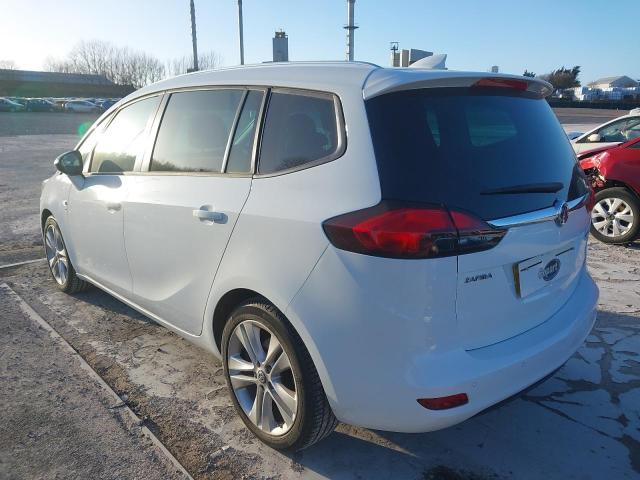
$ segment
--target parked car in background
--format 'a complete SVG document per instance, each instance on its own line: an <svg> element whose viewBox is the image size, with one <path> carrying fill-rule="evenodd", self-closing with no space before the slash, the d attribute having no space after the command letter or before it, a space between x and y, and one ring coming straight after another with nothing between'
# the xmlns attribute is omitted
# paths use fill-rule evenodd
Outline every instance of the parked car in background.
<svg viewBox="0 0 640 480"><path fill-rule="evenodd" d="M577 132L573 131L567 133L567 138L568 136L569 140L573 140L583 135L583 132Z"/></svg>
<svg viewBox="0 0 640 480"><path fill-rule="evenodd" d="M84 113L91 112L99 112L103 110L98 106L93 103L86 100L72 100L64 103L64 110L70 112Z"/></svg>
<svg viewBox="0 0 640 480"><path fill-rule="evenodd" d="M56 98L51 100L51 102L56 106L57 110L62 111L64 110L64 106L67 101L69 101L68 99L60 98Z"/></svg>
<svg viewBox="0 0 640 480"><path fill-rule="evenodd" d="M116 100L110 99L106 99L100 103L100 107L104 110L107 110L118 101Z"/></svg>
<svg viewBox="0 0 640 480"><path fill-rule="evenodd" d="M640 114L630 114L626 115L607 122L572 140L573 147L576 153L580 153L584 151L593 149L597 147L603 147L620 144L636 138L640 137Z"/></svg>
<svg viewBox="0 0 640 480"><path fill-rule="evenodd" d="M635 108L630 111L629 114L638 115L640 115L640 107L636 108Z"/></svg>
<svg viewBox="0 0 640 480"><path fill-rule="evenodd" d="M591 232L597 239L606 243L621 244L627 243L636 239L640 231L640 137L622 144L601 148L591 152L584 152L579 156L580 164L590 181L595 191L595 203L591 212Z"/></svg>
<svg viewBox="0 0 640 480"><path fill-rule="evenodd" d="M39 112L43 111L52 112L57 110L57 107L51 102L47 100L35 98L27 99L24 104L26 110L29 111Z"/></svg>
<svg viewBox="0 0 640 480"><path fill-rule="evenodd" d="M0 98L0 111L7 112L15 112L24 111L25 109L24 105L13 101L6 98Z"/></svg>
<svg viewBox="0 0 640 480"><path fill-rule="evenodd" d="M452 426L525 389L558 369L582 344L595 322L598 290L586 267L590 190L570 144L546 99L553 87L540 79L487 73L385 68L359 62L306 62L263 65L199 72L166 80L134 92L96 122L75 149L56 159L57 173L43 183L40 212L46 254L53 281L63 292L77 292L92 283L221 358L231 400L248 429L271 447L296 451L327 436L339 422L398 432L426 432Z"/></svg>
<svg viewBox="0 0 640 480"><path fill-rule="evenodd" d="M14 96L10 97L3 97L15 103L20 103L18 104L24 105L26 98L22 97L17 97Z"/></svg>

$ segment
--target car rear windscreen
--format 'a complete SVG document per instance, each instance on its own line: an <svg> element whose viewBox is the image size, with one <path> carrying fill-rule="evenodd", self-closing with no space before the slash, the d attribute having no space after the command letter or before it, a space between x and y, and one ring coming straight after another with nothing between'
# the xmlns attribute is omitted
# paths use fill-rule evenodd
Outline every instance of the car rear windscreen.
<svg viewBox="0 0 640 480"><path fill-rule="evenodd" d="M567 137L547 102L524 92L502 88L443 88L410 90L382 95L365 101L384 199L440 204L469 211L487 220L496 219L549 207L557 200L565 201L580 197L588 191L583 175Z"/></svg>

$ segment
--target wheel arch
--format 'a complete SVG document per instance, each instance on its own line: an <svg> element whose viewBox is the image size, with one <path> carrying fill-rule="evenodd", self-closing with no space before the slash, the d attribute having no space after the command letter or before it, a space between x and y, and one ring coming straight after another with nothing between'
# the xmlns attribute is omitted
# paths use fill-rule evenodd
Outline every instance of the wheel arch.
<svg viewBox="0 0 640 480"><path fill-rule="evenodd" d="M270 303L275 306L276 305L263 295L251 289L245 288L236 288L227 292L220 298L216 304L213 315L212 324L213 336L218 352L222 352L221 344L222 340L222 333L231 313L239 306L243 303L252 298L256 298Z"/></svg>
<svg viewBox="0 0 640 480"><path fill-rule="evenodd" d="M616 179L607 178L603 187L597 190L599 191L603 191L607 189L614 188L623 188L630 193L640 201L640 194L636 190L626 183Z"/></svg>
<svg viewBox="0 0 640 480"><path fill-rule="evenodd" d="M44 233L44 226L49 216L51 216L54 214L48 209L46 208L42 210L41 217L41 225L40 223L41 228L41 232Z"/></svg>

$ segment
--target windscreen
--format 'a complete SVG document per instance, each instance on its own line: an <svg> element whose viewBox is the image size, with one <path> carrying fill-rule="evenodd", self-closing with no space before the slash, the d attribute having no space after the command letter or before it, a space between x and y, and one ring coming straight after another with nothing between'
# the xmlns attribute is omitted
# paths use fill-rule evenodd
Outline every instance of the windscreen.
<svg viewBox="0 0 640 480"><path fill-rule="evenodd" d="M587 192L586 182L567 137L546 101L524 92L502 88L444 88L411 90L381 95L365 102L384 199L443 204L451 208L467 210L486 220L490 220L533 211L551 206L555 200L565 201L579 197Z"/></svg>

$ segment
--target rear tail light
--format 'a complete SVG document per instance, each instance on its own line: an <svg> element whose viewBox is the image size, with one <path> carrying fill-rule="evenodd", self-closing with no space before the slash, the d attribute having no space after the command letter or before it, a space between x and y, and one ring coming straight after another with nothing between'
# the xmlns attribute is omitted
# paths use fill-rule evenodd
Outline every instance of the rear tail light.
<svg viewBox="0 0 640 480"><path fill-rule="evenodd" d="M384 201L376 206L335 217L324 222L323 228L332 244L338 248L353 252L382 257L412 259L445 257L486 250L495 246L507 231L493 228L485 222L469 213L457 210L450 210L440 205L418 205Z"/></svg>
<svg viewBox="0 0 640 480"><path fill-rule="evenodd" d="M422 406L428 409L433 410L441 410L448 409L464 405L468 403L468 397L466 393L461 393L443 397L429 398L417 399L417 402Z"/></svg>

